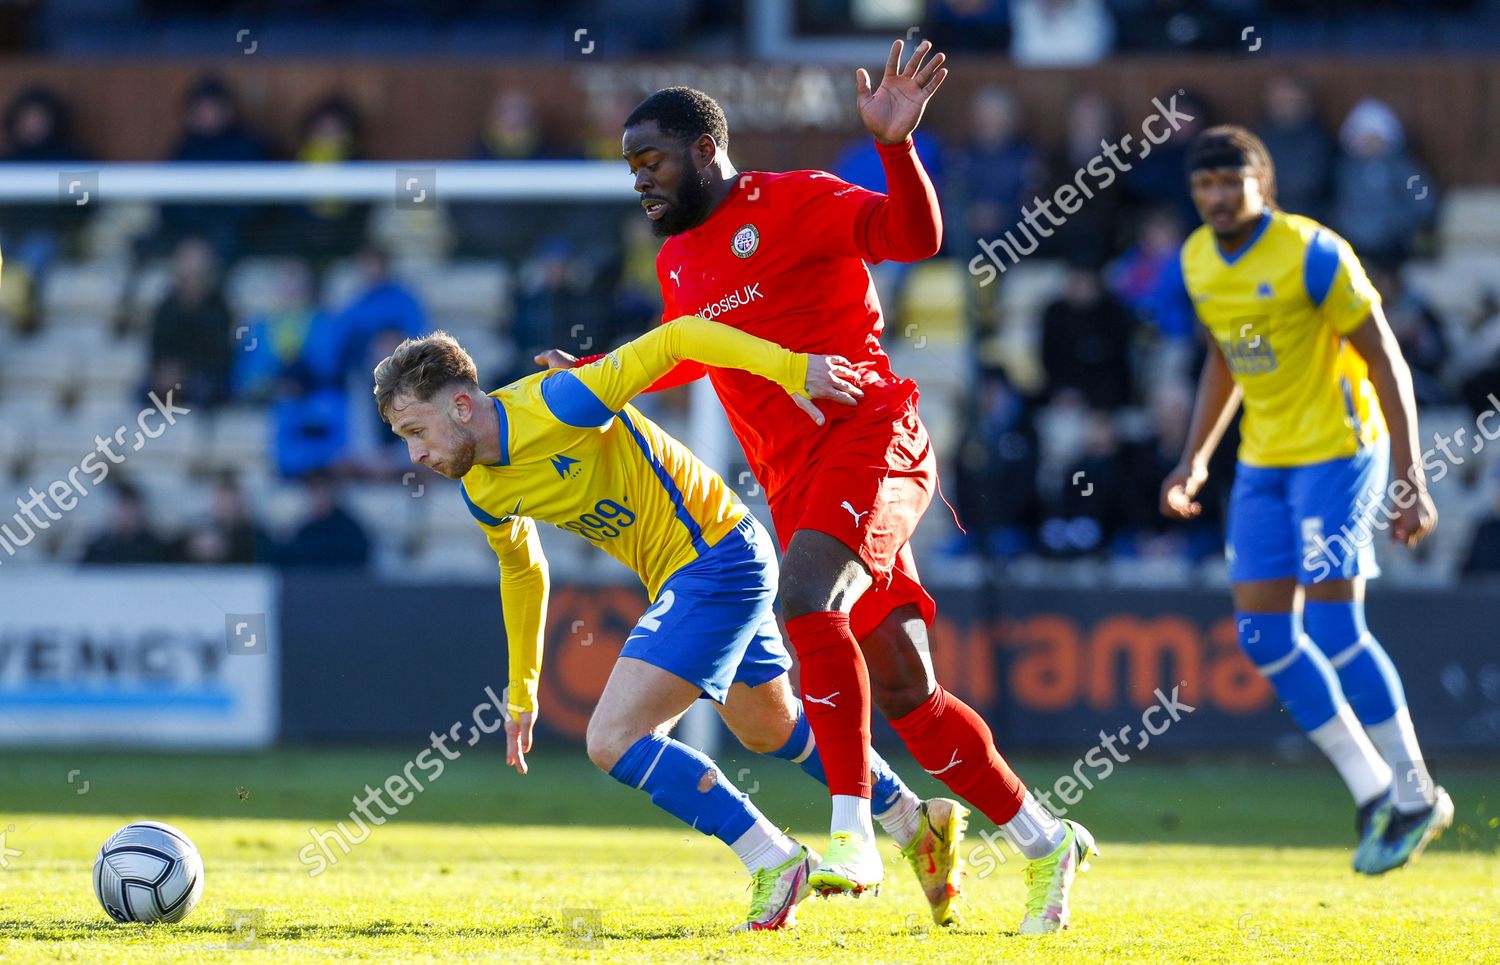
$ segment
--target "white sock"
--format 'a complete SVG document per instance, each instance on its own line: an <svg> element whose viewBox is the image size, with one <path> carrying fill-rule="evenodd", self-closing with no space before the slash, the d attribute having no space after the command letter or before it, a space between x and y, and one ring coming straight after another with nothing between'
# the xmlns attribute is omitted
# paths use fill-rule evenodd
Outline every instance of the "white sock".
<svg viewBox="0 0 1500 965"><path fill-rule="evenodd" d="M1435 788L1427 769L1415 733L1408 708L1402 707L1388 720L1364 728L1374 746L1393 771L1394 802L1397 808L1406 813L1414 813L1432 806Z"/></svg>
<svg viewBox="0 0 1500 965"><path fill-rule="evenodd" d="M1018 813L1010 820L999 827L1001 831L1015 848L1029 860L1041 859L1056 851L1065 839L1066 829L1058 817L1039 803L1028 790Z"/></svg>
<svg viewBox="0 0 1500 965"><path fill-rule="evenodd" d="M1386 793L1391 786L1392 771L1377 751L1349 706L1345 703L1328 722L1310 731L1308 735L1336 767L1357 804L1362 805Z"/></svg>
<svg viewBox="0 0 1500 965"><path fill-rule="evenodd" d="M904 793L891 805L873 817L900 847L905 848L915 837L919 829L921 800L908 789L903 789Z"/></svg>
<svg viewBox="0 0 1500 965"><path fill-rule="evenodd" d="M866 842L874 841L874 833L869 798L845 795L832 795L832 811L831 832L836 833L841 831L850 832L861 835Z"/></svg>
<svg viewBox="0 0 1500 965"><path fill-rule="evenodd" d="M798 845L761 815L752 826L730 845L735 854L751 873L759 869L775 867L790 859L798 850Z"/></svg>

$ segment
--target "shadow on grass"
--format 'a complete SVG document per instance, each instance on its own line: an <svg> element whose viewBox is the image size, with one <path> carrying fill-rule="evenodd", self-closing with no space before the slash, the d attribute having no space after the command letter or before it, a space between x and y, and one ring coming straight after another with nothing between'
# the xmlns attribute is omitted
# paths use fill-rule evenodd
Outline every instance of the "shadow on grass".
<svg viewBox="0 0 1500 965"><path fill-rule="evenodd" d="M433 942L449 938L503 940L517 936L553 935L567 945L582 948L614 941L680 940L698 934L686 926L638 926L628 930L612 929L600 918L574 918L540 915L489 926L458 926L428 921L403 922L385 918L363 923L279 925L274 920L259 923L250 934L232 924L190 920L179 924L119 924L101 917L97 919L62 918L24 921L0 919L0 940L45 942L167 940L176 945L184 941L195 948L221 950L250 949L300 941L335 942L410 936Z"/></svg>
<svg viewBox="0 0 1500 965"><path fill-rule="evenodd" d="M436 778L407 766L422 748L282 749L257 754L180 754L59 750L0 754L0 815L30 813L66 816L109 815L134 819L154 816L306 822L309 828L330 829L394 775L414 774L419 784L391 822L641 828L680 828L642 795L622 787L592 766L579 751L533 754L530 774L523 777L504 767L503 748L482 743L448 764ZM1053 795L1051 802L1110 842L1275 846L1352 845L1354 807L1336 775L1320 758L1288 766L1259 757L1133 761L1090 787L1077 787L1077 797ZM827 826L828 792L789 763L738 750L720 755L721 770L776 824L815 833ZM1492 765L1445 766L1439 761L1434 770L1458 803L1458 826L1442 844L1492 852L1500 841L1500 782ZM1017 772L1041 791L1074 766L1072 760L1039 757L1018 760ZM896 757L891 763L923 798L950 793L909 760ZM976 818L972 834L989 825Z"/></svg>

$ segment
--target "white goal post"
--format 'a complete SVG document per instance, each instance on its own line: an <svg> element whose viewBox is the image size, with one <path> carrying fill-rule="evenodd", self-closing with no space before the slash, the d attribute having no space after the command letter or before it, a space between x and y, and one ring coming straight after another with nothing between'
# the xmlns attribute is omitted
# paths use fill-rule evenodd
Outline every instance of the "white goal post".
<svg viewBox="0 0 1500 965"><path fill-rule="evenodd" d="M80 205L110 201L191 202L264 202L308 200L389 201L414 206L458 200L527 201L628 201L635 197L627 167L621 162L592 161L428 161L319 164L288 162L242 163L144 163L0 164L0 203L52 203ZM87 201L80 194L86 185L93 191Z"/></svg>

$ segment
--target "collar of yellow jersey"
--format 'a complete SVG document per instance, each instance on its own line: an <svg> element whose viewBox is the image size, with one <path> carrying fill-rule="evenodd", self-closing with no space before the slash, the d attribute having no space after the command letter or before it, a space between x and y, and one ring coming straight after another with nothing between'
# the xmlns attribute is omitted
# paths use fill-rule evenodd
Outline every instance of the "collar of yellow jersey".
<svg viewBox="0 0 1500 965"><path fill-rule="evenodd" d="M508 416L505 408L498 397L491 396L496 410L498 421L498 435L500 458L498 462L489 465L493 467L501 467L510 465L508 421Z"/></svg>

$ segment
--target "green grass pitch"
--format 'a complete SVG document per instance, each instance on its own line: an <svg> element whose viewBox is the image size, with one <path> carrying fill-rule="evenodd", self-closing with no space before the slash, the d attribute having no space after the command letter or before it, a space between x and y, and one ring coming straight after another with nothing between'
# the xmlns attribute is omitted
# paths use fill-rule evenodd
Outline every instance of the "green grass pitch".
<svg viewBox="0 0 1500 965"><path fill-rule="evenodd" d="M1073 930L1051 939L1017 937L1023 890L1019 860L968 882L962 927L934 930L910 872L888 851L886 887L878 898L810 900L800 908L798 928L782 933L732 934L748 903L747 879L726 848L659 815L645 799L592 770L580 753L539 755L525 779L504 770L501 749L476 747L336 864L314 878L296 857L314 828L347 819L352 797L396 772L421 747L372 750L289 750L250 755L169 755L58 751L0 754L0 830L7 830L0 879L0 959L11 961L143 962L388 960L630 961L1073 962L1467 962L1500 961L1500 783L1492 766L1437 767L1458 806L1456 826L1416 866L1373 880L1351 873L1352 808L1332 770L1318 763L1292 767L1251 762L1131 762L1084 796L1073 812L1097 834L1103 854L1076 884ZM198 908L178 926L111 924L93 897L89 870L100 842L121 824L139 818L167 819L191 835L206 861L206 888ZM771 818L818 847L827 807L824 791L784 762L742 754L720 761ZM1018 769L1035 784L1050 781L1069 761L1027 758ZM920 794L940 790L912 764L897 759L898 771L917 775ZM976 819L966 851L982 845Z"/></svg>

